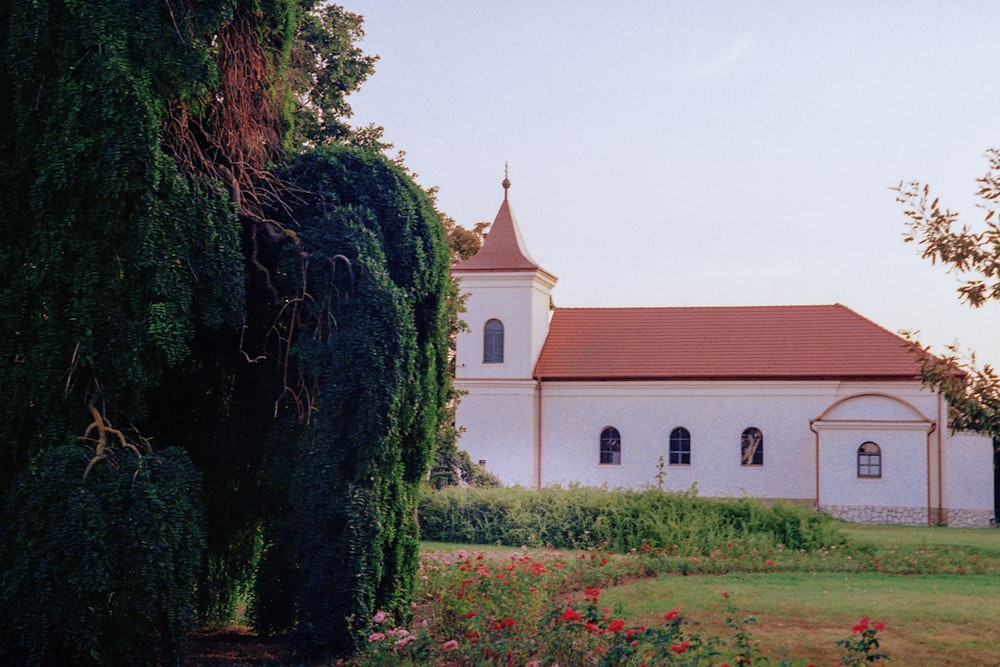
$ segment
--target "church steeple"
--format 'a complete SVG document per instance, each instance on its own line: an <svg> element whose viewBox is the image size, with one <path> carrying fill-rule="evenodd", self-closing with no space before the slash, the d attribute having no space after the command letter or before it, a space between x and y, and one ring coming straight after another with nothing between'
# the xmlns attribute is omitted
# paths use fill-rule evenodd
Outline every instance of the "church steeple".
<svg viewBox="0 0 1000 667"><path fill-rule="evenodd" d="M452 272L483 272L538 271L552 276L533 260L528 252L509 204L508 195L511 183L505 166L505 177L501 184L504 190L504 199L482 246L476 255L452 267Z"/></svg>

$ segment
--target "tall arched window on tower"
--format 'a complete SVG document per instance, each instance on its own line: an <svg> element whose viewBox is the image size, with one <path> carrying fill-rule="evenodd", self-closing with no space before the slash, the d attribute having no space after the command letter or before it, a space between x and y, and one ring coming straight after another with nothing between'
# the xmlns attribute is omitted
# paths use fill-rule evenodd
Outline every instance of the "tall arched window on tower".
<svg viewBox="0 0 1000 667"><path fill-rule="evenodd" d="M669 465L690 465L691 459L691 437L690 432L685 428L679 427L672 430L669 437Z"/></svg>
<svg viewBox="0 0 1000 667"><path fill-rule="evenodd" d="M749 427L742 432L741 439L741 465L746 466L762 466L764 462L764 446L763 435L760 429L753 427Z"/></svg>
<svg viewBox="0 0 1000 667"><path fill-rule="evenodd" d="M881 455L881 448L875 442L867 441L860 445L857 452L857 476L860 478L881 478L882 474Z"/></svg>
<svg viewBox="0 0 1000 667"><path fill-rule="evenodd" d="M484 327L483 350L483 363L503 363L504 359L504 325L499 319L491 319L486 322Z"/></svg>
<svg viewBox="0 0 1000 667"><path fill-rule="evenodd" d="M621 437L619 432L616 428L608 426L601 431L600 442L599 463L607 465L620 465L621 461Z"/></svg>

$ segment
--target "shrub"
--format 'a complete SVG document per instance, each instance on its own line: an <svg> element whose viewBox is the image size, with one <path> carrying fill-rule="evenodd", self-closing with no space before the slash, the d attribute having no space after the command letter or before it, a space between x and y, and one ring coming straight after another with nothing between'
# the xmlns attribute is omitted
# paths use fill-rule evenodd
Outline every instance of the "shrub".
<svg viewBox="0 0 1000 667"><path fill-rule="evenodd" d="M84 479L89 453L80 446L63 446L41 451L19 477L6 503L0 546L0 562L4 563L0 589L0 663L30 665L58 664L97 665L153 660L158 649L175 662L182 659L181 642L193 619L195 581L204 543L198 478L185 452L174 448L139 457L126 450L116 452L117 460L97 463ZM163 645L157 648L151 640L158 633Z"/></svg>
<svg viewBox="0 0 1000 667"><path fill-rule="evenodd" d="M422 539L451 542L580 548L602 545L619 552L648 545L677 547L684 551L706 553L720 544L737 540L756 547L783 545L787 549L811 549L845 542L832 519L809 509L787 504L766 506L756 499L723 500L700 498L693 493L668 493L653 489L638 491L616 491L577 487L566 489L550 488L534 491L516 487L501 489L451 488L436 491L425 488L421 498L419 513Z"/></svg>

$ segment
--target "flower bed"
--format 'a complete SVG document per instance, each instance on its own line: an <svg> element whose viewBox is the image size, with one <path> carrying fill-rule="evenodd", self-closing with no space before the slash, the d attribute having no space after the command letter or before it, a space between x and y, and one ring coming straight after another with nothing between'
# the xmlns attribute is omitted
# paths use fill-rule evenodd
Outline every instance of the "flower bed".
<svg viewBox="0 0 1000 667"><path fill-rule="evenodd" d="M742 616L727 593L722 592L729 637L707 636L690 627L681 609L664 609L660 622L647 626L631 622L618 610L601 604L602 588L647 575L651 572L641 551L620 556L596 549L575 555L551 550L535 554L522 549L501 557L459 550L451 554L430 553L423 556L415 611L418 619L413 627L396 627L391 618L379 611L371 621L364 650L354 662L359 665L431 665L452 666L493 665L533 667L674 665L753 666L771 662L757 650L750 631L754 619ZM837 643L844 649L841 665L871 664L885 657L878 652L881 623L862 618L849 637ZM781 664L806 665L811 663L786 658Z"/></svg>

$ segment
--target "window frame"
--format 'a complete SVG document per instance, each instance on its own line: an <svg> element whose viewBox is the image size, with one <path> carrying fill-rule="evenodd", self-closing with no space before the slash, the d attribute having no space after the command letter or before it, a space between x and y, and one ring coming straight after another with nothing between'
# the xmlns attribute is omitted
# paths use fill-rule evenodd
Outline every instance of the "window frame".
<svg viewBox="0 0 1000 667"><path fill-rule="evenodd" d="M599 444L599 455L598 464L603 466L610 465L621 465L622 444L622 439L619 429L613 426L606 426L600 431Z"/></svg>
<svg viewBox="0 0 1000 667"><path fill-rule="evenodd" d="M483 364L500 364L504 363L505 357L505 326L501 320L497 318L490 318L484 323L483 334Z"/></svg>
<svg viewBox="0 0 1000 667"><path fill-rule="evenodd" d="M856 452L856 470L858 479L881 479L883 472L883 465L882 448L878 443L868 440L860 444ZM869 445L874 448L875 452L868 452L862 451ZM864 463L862 461L863 457L866 459ZM874 464L871 459L875 460Z"/></svg>
<svg viewBox="0 0 1000 667"><path fill-rule="evenodd" d="M741 431L740 444L740 461L741 467L762 467L764 464L764 436L763 431L758 427L750 426ZM747 450L750 445L747 439L755 434L759 436L759 440L752 452L748 461Z"/></svg>
<svg viewBox="0 0 1000 667"><path fill-rule="evenodd" d="M691 435L690 430L683 426L679 426L672 429L668 437L668 465L675 466L691 466Z"/></svg>

